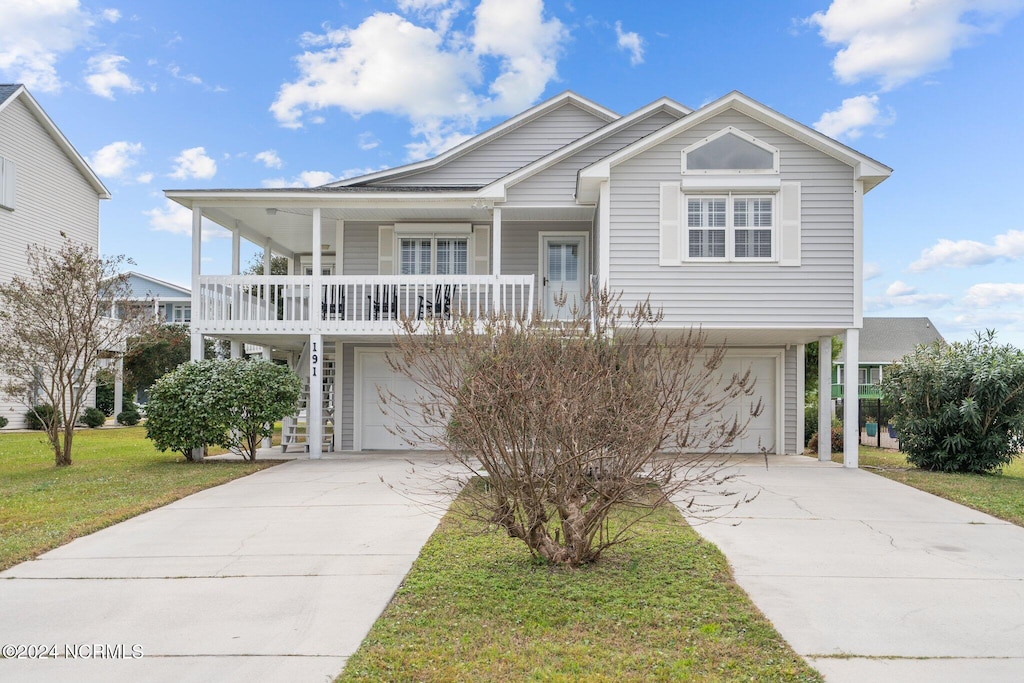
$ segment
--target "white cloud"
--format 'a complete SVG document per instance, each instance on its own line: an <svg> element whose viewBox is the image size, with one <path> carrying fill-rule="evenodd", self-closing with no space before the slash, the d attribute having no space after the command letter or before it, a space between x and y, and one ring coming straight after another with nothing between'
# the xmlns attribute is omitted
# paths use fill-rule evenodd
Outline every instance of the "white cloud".
<svg viewBox="0 0 1024 683"><path fill-rule="evenodd" d="M374 136L372 132L367 131L362 133L358 137L358 145L361 150L370 150L376 148L380 143L378 139Z"/></svg>
<svg viewBox="0 0 1024 683"><path fill-rule="evenodd" d="M448 31L455 17L464 9L464 5L457 0L398 0L398 7L402 12L415 14L433 23L439 32L444 33Z"/></svg>
<svg viewBox="0 0 1024 683"><path fill-rule="evenodd" d="M176 63L172 63L167 67L167 71L175 78L195 85L202 85L203 83L202 79L195 74L187 73L183 73L180 67Z"/></svg>
<svg viewBox="0 0 1024 683"><path fill-rule="evenodd" d="M882 275L882 269L878 264L870 262L865 262L863 265L863 269L862 276L864 281L872 280Z"/></svg>
<svg viewBox="0 0 1024 683"><path fill-rule="evenodd" d="M101 15L104 20L110 23L117 23L122 17L121 12L115 8L109 8L101 11Z"/></svg>
<svg viewBox="0 0 1024 683"><path fill-rule="evenodd" d="M1024 7L1022 0L834 0L826 11L814 14L805 21L817 27L827 44L841 46L832 63L834 75L843 83L855 83L868 78L877 78L883 90L888 90L945 66L954 50L965 47L982 34L997 32L1002 25Z"/></svg>
<svg viewBox="0 0 1024 683"><path fill-rule="evenodd" d="M95 21L91 14L81 8L77 0L52 0L41 2L7 0L0 4L0 71L11 81L23 83L31 90L39 92L58 92L63 85L55 66L62 55L75 49L88 38Z"/></svg>
<svg viewBox="0 0 1024 683"><path fill-rule="evenodd" d="M963 303L972 308L987 308L1005 303L1012 303L1019 306L1024 300L1024 283L978 283L970 287L965 294Z"/></svg>
<svg viewBox="0 0 1024 683"><path fill-rule="evenodd" d="M277 154L276 150L270 149L261 152L255 155L254 159L257 161L262 162L266 168L281 168L283 162Z"/></svg>
<svg viewBox="0 0 1024 683"><path fill-rule="evenodd" d="M917 289L904 282L898 280L891 283L886 289L883 296L865 297L865 309L870 311L887 309L899 307L928 306L933 307L944 306L952 300L951 296L944 294L935 294L919 293Z"/></svg>
<svg viewBox="0 0 1024 683"><path fill-rule="evenodd" d="M386 112L409 118L415 134L427 137L409 152L413 156L435 150L472 131L480 119L517 113L534 102L557 75L556 63L568 33L556 18L545 19L543 0L482 0L475 9L469 34L450 29L451 18L463 8L460 2L412 0L399 2L399 9L424 17L440 11L449 11L449 17L432 27L417 24L399 14L376 12L354 28L330 29L321 34L306 34L301 38L306 51L295 58L300 73L296 80L282 85L270 110L281 125L298 129L325 109L336 107L356 117L371 112Z"/></svg>
<svg viewBox="0 0 1024 683"><path fill-rule="evenodd" d="M457 124L444 122L437 118L431 118L415 124L411 129L413 134L420 137L420 140L406 145L408 160L413 161L421 160L438 154L460 144L472 136L459 130Z"/></svg>
<svg viewBox="0 0 1024 683"><path fill-rule="evenodd" d="M908 268L911 272L921 272L941 267L958 268L987 264L1000 260L1016 261L1024 259L1024 231L1009 230L1004 233L995 236L992 244L986 244L972 240L957 240L941 239L933 246L923 250L919 259L910 264Z"/></svg>
<svg viewBox="0 0 1024 683"><path fill-rule="evenodd" d="M129 93L141 92L143 88L126 73L121 68L130 62L125 56L111 54L105 54L92 57L87 61L88 74L85 78L86 83L93 94L110 99L114 99L114 90L119 89Z"/></svg>
<svg viewBox="0 0 1024 683"><path fill-rule="evenodd" d="M824 134L837 139L844 137L851 139L855 139L860 137L865 127L878 127L892 124L895 118L891 111L884 115L880 112L878 105L879 99L877 95L861 95L845 99L838 109L825 112L814 125L815 129Z"/></svg>
<svg viewBox="0 0 1024 683"><path fill-rule="evenodd" d="M620 49L629 52L630 56L630 65L636 66L644 62L644 41L637 32L624 32L620 21L616 21L614 26L617 38L617 44Z"/></svg>
<svg viewBox="0 0 1024 683"><path fill-rule="evenodd" d="M199 179L210 179L217 173L217 166L215 160L208 156L204 147L200 146L183 150L175 160L175 167L169 177L180 179L194 178Z"/></svg>
<svg viewBox="0 0 1024 683"><path fill-rule="evenodd" d="M192 210L165 198L163 206L141 212L149 218L149 223L152 230L182 235L191 236L192 232ZM216 238L222 238L230 236L230 232L223 228L205 219L202 224L202 238L204 242Z"/></svg>
<svg viewBox="0 0 1024 683"><path fill-rule="evenodd" d="M155 175L151 172L146 172L139 174L136 178L136 182L143 184L149 184L153 179Z"/></svg>
<svg viewBox="0 0 1024 683"><path fill-rule="evenodd" d="M117 141L107 145L96 151L89 160L90 165L97 174L109 178L119 178L131 167L137 163L137 156L144 151L143 144L124 141Z"/></svg>
<svg viewBox="0 0 1024 683"><path fill-rule="evenodd" d="M314 187L326 184L341 179L327 171L304 171L289 180L283 177L268 179L262 181L263 187L273 188L296 187Z"/></svg>

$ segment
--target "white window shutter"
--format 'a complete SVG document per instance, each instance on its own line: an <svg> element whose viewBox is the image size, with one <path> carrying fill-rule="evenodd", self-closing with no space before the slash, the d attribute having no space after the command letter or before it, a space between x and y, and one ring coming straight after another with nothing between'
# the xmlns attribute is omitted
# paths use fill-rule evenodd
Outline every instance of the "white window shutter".
<svg viewBox="0 0 1024 683"><path fill-rule="evenodd" d="M779 256L779 265L784 266L799 266L801 262L801 188L799 182L782 182L780 187L779 198L781 205L779 209L780 223Z"/></svg>
<svg viewBox="0 0 1024 683"><path fill-rule="evenodd" d="M679 265L681 261L680 250L680 207L681 201L680 184L676 182L662 182L660 186L660 265Z"/></svg>
<svg viewBox="0 0 1024 683"><path fill-rule="evenodd" d="M490 274L490 237L491 229L489 225L473 225L473 267L472 274Z"/></svg>
<svg viewBox="0 0 1024 683"><path fill-rule="evenodd" d="M15 185L16 165L14 161L6 158L0 157L0 204L12 210L15 209Z"/></svg>
<svg viewBox="0 0 1024 683"><path fill-rule="evenodd" d="M395 248L394 241L394 226L390 225L379 225L378 245L379 275L390 275L396 273L394 252Z"/></svg>

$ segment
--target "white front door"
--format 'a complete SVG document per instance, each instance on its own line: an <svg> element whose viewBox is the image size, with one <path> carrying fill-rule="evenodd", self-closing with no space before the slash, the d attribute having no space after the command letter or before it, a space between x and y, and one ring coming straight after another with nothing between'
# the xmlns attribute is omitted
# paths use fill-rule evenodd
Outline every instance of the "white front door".
<svg viewBox="0 0 1024 683"><path fill-rule="evenodd" d="M573 307L582 305L585 273L585 261L584 238L578 237L545 236L542 240L542 282L544 317L548 319L566 319L571 317ZM564 295L564 305L558 305Z"/></svg>

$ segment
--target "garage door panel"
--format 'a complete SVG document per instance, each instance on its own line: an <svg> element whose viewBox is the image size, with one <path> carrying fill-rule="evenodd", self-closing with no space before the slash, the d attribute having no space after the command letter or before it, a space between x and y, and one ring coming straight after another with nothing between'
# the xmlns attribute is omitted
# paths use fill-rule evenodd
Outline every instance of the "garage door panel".
<svg viewBox="0 0 1024 683"><path fill-rule="evenodd" d="M753 395L736 397L726 406L727 416L739 418L740 424L749 419L745 432L733 445L729 452L744 453L758 453L762 447L771 452L776 452L776 359L772 357L750 357L734 356L725 358L720 368L723 388L734 374L744 375L749 367L754 382ZM763 410L759 416L750 417L752 411L760 399Z"/></svg>
<svg viewBox="0 0 1024 683"><path fill-rule="evenodd" d="M393 372L387 362L384 351L367 351L357 350L356 370L360 396L356 398L360 405L360 424L356 425L361 434L360 445L363 450L403 450L411 447L403 437L390 431L397 424L405 425L412 422L422 426L425 422L414 415L405 415L404 410L397 405L385 407L380 404L380 388L404 400L414 400L417 392L415 383L403 376ZM417 444L416 448L437 448L428 444Z"/></svg>

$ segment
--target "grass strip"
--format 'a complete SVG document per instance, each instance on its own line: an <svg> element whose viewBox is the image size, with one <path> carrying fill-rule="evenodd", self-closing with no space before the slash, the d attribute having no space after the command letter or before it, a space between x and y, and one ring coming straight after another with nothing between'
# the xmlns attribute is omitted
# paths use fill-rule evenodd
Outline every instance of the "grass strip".
<svg viewBox="0 0 1024 683"><path fill-rule="evenodd" d="M272 461L209 461L199 464L186 463L179 455L158 452L146 438L142 427L111 429L83 430L75 434L73 466L61 468L54 467L52 451L43 433L0 433L0 571L79 537L194 493L276 464Z"/></svg>
<svg viewBox="0 0 1024 683"><path fill-rule="evenodd" d="M822 677L795 654L734 581L722 553L694 533L675 509L662 509L636 528L637 537L607 552L599 562L575 571L552 567L531 558L522 544L496 531L482 532L479 524L458 513L465 501L457 500L427 544L401 587L338 681L513 681L820 681Z"/></svg>

